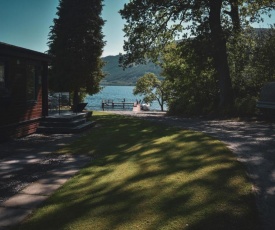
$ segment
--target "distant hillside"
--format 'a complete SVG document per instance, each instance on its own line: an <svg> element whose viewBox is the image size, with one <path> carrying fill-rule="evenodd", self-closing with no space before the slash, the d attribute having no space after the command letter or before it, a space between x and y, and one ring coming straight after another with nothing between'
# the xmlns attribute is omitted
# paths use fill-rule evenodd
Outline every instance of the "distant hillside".
<svg viewBox="0 0 275 230"><path fill-rule="evenodd" d="M115 55L117 56L109 56L102 58L105 63L106 63L104 67L103 68L104 73L108 75L102 80L101 84L104 85L135 85L139 77L143 76L145 73L150 72L155 73L158 77L160 76L161 68L152 63L149 63L145 65L135 65L131 67L124 70L123 69L122 67L119 67L119 55Z"/></svg>

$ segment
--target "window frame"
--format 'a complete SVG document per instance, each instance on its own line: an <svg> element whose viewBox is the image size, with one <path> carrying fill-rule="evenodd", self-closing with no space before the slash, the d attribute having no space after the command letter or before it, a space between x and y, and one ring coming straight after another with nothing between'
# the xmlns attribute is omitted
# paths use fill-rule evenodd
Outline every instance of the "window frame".
<svg viewBox="0 0 275 230"><path fill-rule="evenodd" d="M37 102L38 98L39 87L41 84L41 76L42 72L41 65L40 65L37 63L28 63L26 66L26 98L27 102ZM29 75L32 71L32 78L31 80L33 84L32 85L32 95L28 95L28 89L29 85L28 81L30 81ZM29 67L31 70L30 72L28 69Z"/></svg>

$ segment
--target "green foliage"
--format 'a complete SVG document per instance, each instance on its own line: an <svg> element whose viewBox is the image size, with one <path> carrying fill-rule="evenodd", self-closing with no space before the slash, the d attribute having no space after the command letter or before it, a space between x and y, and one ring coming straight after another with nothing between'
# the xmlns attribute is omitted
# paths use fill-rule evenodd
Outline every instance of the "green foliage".
<svg viewBox="0 0 275 230"><path fill-rule="evenodd" d="M261 88L264 84L275 80L275 50L274 52L275 44L275 33L273 28L267 29L260 29L246 28L235 40L231 40L228 42L229 58L230 68L234 90L236 97L234 109L234 113L239 116L253 115L256 111L256 101L260 98L258 98Z"/></svg>
<svg viewBox="0 0 275 230"><path fill-rule="evenodd" d="M217 78L211 57L211 49L209 49L209 42L207 38L198 37L195 39L185 40L180 43L167 46L163 53L163 63L162 65L164 77L173 83L171 100L168 101L170 113L190 115L198 115L212 113L214 110L217 114L218 100L218 95ZM259 29L247 28L227 42L230 72L235 96L235 105L230 107L226 110L220 110L221 114L226 115L243 116L254 115L256 107L255 106L261 87L267 82L275 80L275 48L275 33L273 28L269 29Z"/></svg>
<svg viewBox="0 0 275 230"><path fill-rule="evenodd" d="M251 35L253 36L255 40L255 45L253 50L252 48L250 52L251 54L251 60L250 64L246 69L246 70L250 70L250 75L254 80L255 78L255 83L258 88L261 87L264 83L275 80L275 64L274 66L275 60L275 29L271 27L271 29L260 30L256 31L258 33Z"/></svg>
<svg viewBox="0 0 275 230"><path fill-rule="evenodd" d="M101 70L103 63L100 57L101 57L104 44L102 30L104 22L100 15L102 10L102 0L84 0L80 1L70 0L60 0L57 14L58 18L54 19L54 23L49 34L49 52L53 57L50 84L51 89L59 91L68 91L77 93L84 87L86 92L92 94L99 91L99 83L104 76Z"/></svg>
<svg viewBox="0 0 275 230"><path fill-rule="evenodd" d="M218 105L218 95L217 78L211 57L211 49L209 49L209 40L205 37L198 37L194 39L184 40L180 43L173 43L168 46L162 54L163 62L162 66L164 75L173 85L171 93L172 97L168 102L170 113L176 114L195 115L207 114L215 111L215 113L219 112L223 115L243 116L254 115L256 107L256 103L261 87L267 82L275 80L275 48L275 33L273 28L269 29L259 29L247 28L227 42L229 56L228 57L230 70L235 96L235 105L228 108L217 111Z"/></svg>
<svg viewBox="0 0 275 230"><path fill-rule="evenodd" d="M159 58L159 54L169 42L173 41L176 37L185 38L189 35L191 37L208 37L210 42L208 45L211 49L210 56L213 62L213 66L216 72L219 97L219 107L231 107L233 102L234 97L232 83L228 61L228 52L226 44L229 38L236 38L244 25L261 20L260 13L269 13L271 9L274 9L275 5L274 1L240 1L234 0L226 1L218 0L180 1L176 0L168 1L160 1L150 0L146 1L134 0L126 4L120 12L122 16L126 21L124 29L127 39L124 44L124 49L126 53L121 60L125 67L134 62L143 62L147 57L157 62Z"/></svg>
<svg viewBox="0 0 275 230"><path fill-rule="evenodd" d="M216 27L221 27L222 36L227 36L230 32L232 33L233 27L239 27L240 25L232 23L235 21L239 22L239 11L240 11L247 16L253 10L242 10L247 8L243 0L238 2L234 0L228 1L211 1L207 0L191 1L180 1L176 0L168 1L158 1L152 0L144 1L134 0L124 6L124 8L119 12L126 21L124 31L128 40L124 42L124 49L126 53L122 59L123 63L126 65L130 64L135 61L139 61L142 62L148 56L156 61L159 57L159 51L176 38L186 38L187 36L194 37L213 33L213 29L211 30L211 23L216 23ZM214 22L211 22L212 18L211 18L214 13L218 14L219 18L213 18ZM244 7L239 10L238 7L242 5ZM253 7L254 12L256 12L256 7ZM250 2L251 6L255 4Z"/></svg>
<svg viewBox="0 0 275 230"><path fill-rule="evenodd" d="M207 38L199 38L193 39L185 40L178 44L173 43L166 47L162 55L163 59L163 65L162 63L163 73L162 73L172 86L169 91L171 96L168 102L170 113L175 114L195 115L208 113L214 108L218 106L218 97L217 76L213 66L213 62L211 58Z"/></svg>
<svg viewBox="0 0 275 230"><path fill-rule="evenodd" d="M255 114L256 108L256 103L257 99L256 97L246 96L248 97L240 98L236 98L234 107L234 111L236 116L250 116L254 114Z"/></svg>
<svg viewBox="0 0 275 230"><path fill-rule="evenodd" d="M236 98L244 98L248 96L257 97L259 93L261 87L267 82L275 80L275 50L274 52L275 44L275 34L274 29L258 29L248 28L238 35L235 40L231 40L228 42L229 58L230 67L234 90Z"/></svg>
<svg viewBox="0 0 275 230"><path fill-rule="evenodd" d="M231 103L233 98L231 82L227 60L226 45L226 31L233 27L239 27L238 5L233 1L224 2L220 0L218 1L188 1L188 3L184 1L156 1L152 0L144 2L136 0L125 5L124 9L119 11L127 23L124 30L128 39L124 44L124 49L126 52L122 61L125 66L134 61L142 62L147 57L151 58L156 61L159 57L159 52L171 41L177 36L190 34L192 36L203 36L206 34L210 35L212 52L211 54L215 62L214 66L219 77L220 106L225 106ZM229 9L231 9L232 14L224 12ZM230 25L231 19L233 22L231 27Z"/></svg>
<svg viewBox="0 0 275 230"><path fill-rule="evenodd" d="M155 74L153 73L146 73L145 75L140 78L139 78L133 91L134 96L135 95L139 95L144 96L143 101L146 103L152 103L152 101L157 100L161 108L161 111L163 111L163 107L168 98L167 89L166 89L168 86L168 82L159 80Z"/></svg>

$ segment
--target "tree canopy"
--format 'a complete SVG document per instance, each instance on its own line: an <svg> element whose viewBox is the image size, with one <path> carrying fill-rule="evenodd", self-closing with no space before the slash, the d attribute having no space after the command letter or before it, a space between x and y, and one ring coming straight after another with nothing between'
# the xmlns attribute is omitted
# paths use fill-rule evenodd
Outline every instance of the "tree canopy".
<svg viewBox="0 0 275 230"><path fill-rule="evenodd" d="M104 20L101 18L102 6L102 0L83 0L79 1L71 0L60 0L57 13L58 17L54 19L54 23L49 34L49 54L53 55L52 70L51 88L55 90L69 91L74 92L76 96L83 88L88 93L92 94L98 92L100 88L99 83L104 76L101 70L103 63L100 57L102 53L105 43L103 40L102 28L104 24Z"/></svg>
<svg viewBox="0 0 275 230"><path fill-rule="evenodd" d="M167 101L168 97L168 91L166 90L169 86L168 82L159 80L155 74L153 73L146 73L145 75L140 78L139 78L133 91L134 96L135 95L140 95L144 96L143 101L146 103L151 103L155 100L157 100L161 108L162 112L164 108L164 103Z"/></svg>
<svg viewBox="0 0 275 230"><path fill-rule="evenodd" d="M124 44L124 49L126 53L122 59L123 64L126 66L133 62L144 62L148 57L156 61L159 57L159 51L164 49L165 45L176 38L183 39L188 36L193 37L210 37L208 45L211 49L211 55L213 59L213 63L218 76L220 103L221 107L227 106L233 103L234 97L231 79L228 62L227 46L226 45L227 39L232 35L238 34L242 27L249 20L254 21L260 19L260 12L268 13L274 6L275 2L268 0L263 1L227 0L218 0L214 1L210 0L189 0L185 1L179 0L164 1L148 0L133 0L126 4L120 12L126 23L124 30L128 39Z"/></svg>
<svg viewBox="0 0 275 230"><path fill-rule="evenodd" d="M167 46L162 52L162 61L161 65L163 70L162 74L165 78L165 80L170 82L170 87L168 88L169 100L167 101L170 114L176 114L195 115L209 113L218 103L219 98L218 94L217 75L213 65L213 61L209 53L209 48L206 41L203 38L202 40L198 39L187 39L183 42L179 44L173 43Z"/></svg>

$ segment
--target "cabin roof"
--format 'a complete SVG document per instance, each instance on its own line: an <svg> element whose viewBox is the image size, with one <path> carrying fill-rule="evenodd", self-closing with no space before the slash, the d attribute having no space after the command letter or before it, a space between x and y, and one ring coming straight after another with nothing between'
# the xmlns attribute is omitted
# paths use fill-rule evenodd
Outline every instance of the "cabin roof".
<svg viewBox="0 0 275 230"><path fill-rule="evenodd" d="M48 62L51 61L51 56L47 54L32 50L20 47L5 43L1 42L0 43L0 56L4 55L5 56L17 57L22 58L26 58L35 60L46 61Z"/></svg>

